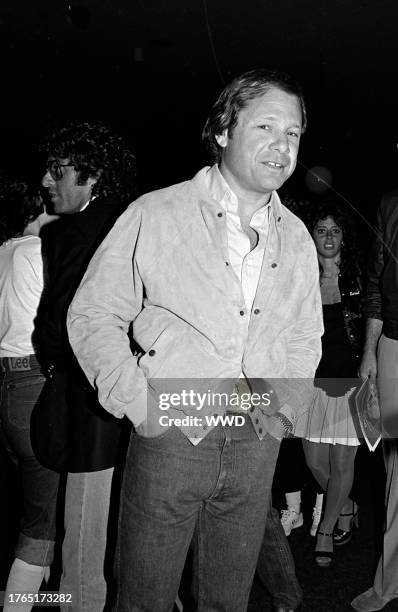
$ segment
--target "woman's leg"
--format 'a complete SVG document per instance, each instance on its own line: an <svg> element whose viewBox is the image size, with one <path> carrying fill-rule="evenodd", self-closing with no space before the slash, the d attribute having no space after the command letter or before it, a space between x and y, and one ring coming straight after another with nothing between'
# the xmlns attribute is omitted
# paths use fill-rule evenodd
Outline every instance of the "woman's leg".
<svg viewBox="0 0 398 612"><path fill-rule="evenodd" d="M324 514L322 521L319 526L316 550L331 552L333 551L333 538L322 534L332 534L334 529L335 524L343 507L349 500L348 496L351 490L354 474L354 465L357 446L348 446L336 444L337 445L330 445L330 476L327 491L326 502Z"/></svg>
<svg viewBox="0 0 398 612"><path fill-rule="evenodd" d="M307 464L321 488L322 490L326 491L329 482L330 474L330 450L329 452L330 445L325 443L320 443L303 440L303 448Z"/></svg>
<svg viewBox="0 0 398 612"><path fill-rule="evenodd" d="M328 487L331 470L330 461L330 445L326 443L319 443L303 440L303 448L307 463L315 478L321 488L326 491ZM326 551L332 551L333 545L332 538L320 535L318 535L316 549ZM318 522L319 531L323 531Z"/></svg>
<svg viewBox="0 0 398 612"><path fill-rule="evenodd" d="M352 503L348 497L350 493L354 476L354 465L357 446L349 446L337 444L335 445L330 445L330 458L331 472L327 492L327 496L324 515L321 525L323 531L332 531L343 507L352 508Z"/></svg>

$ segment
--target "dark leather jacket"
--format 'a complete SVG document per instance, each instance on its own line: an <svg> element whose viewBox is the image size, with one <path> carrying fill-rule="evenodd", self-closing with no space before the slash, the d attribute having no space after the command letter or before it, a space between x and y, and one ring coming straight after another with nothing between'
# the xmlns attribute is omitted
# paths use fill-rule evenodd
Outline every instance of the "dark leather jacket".
<svg viewBox="0 0 398 612"><path fill-rule="evenodd" d="M383 323L383 332L388 338L398 339L398 189L383 196L377 216L375 231L375 238L369 256L366 293L363 305L364 317L369 318L381 319Z"/></svg>
<svg viewBox="0 0 398 612"><path fill-rule="evenodd" d="M355 358L359 359L362 353L363 339L363 331L364 329L362 317L362 306L361 302L362 295L361 274L358 266L355 264L342 269L339 279L339 286L343 311L344 321L347 334L353 348Z"/></svg>

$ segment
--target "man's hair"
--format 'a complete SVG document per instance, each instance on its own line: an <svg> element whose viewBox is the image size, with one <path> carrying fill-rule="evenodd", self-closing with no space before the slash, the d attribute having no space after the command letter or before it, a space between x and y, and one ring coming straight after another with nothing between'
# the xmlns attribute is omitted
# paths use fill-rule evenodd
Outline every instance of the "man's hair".
<svg viewBox="0 0 398 612"><path fill-rule="evenodd" d="M207 120L202 133L202 137L213 161L217 162L221 160L222 147L217 143L216 136L221 135L226 129L230 138L232 137L233 129L237 125L239 112L252 100L265 94L271 88L275 87L289 94L297 96L302 111L302 132L304 132L307 124L307 114L302 90L298 83L288 74L277 71L262 69L256 69L245 73L233 80L222 92L213 107Z"/></svg>
<svg viewBox="0 0 398 612"><path fill-rule="evenodd" d="M0 177L0 245L8 240L22 235L27 225L35 219L45 210L37 187L33 187L22 181L10 179L2 175Z"/></svg>
<svg viewBox="0 0 398 612"><path fill-rule="evenodd" d="M84 185L89 178L98 178L92 190L92 195L114 196L124 201L132 201L135 191L135 178L136 162L135 157L121 137L113 132L110 128L99 122L79 122L75 121L67 124L51 134L42 144L40 148L42 153L55 158L69 160L78 174L78 185Z"/></svg>

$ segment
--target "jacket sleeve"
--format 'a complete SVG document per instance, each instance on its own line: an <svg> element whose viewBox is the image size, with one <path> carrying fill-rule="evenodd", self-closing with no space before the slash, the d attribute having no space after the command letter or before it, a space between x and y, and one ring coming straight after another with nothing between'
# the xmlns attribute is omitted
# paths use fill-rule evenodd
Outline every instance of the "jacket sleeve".
<svg viewBox="0 0 398 612"><path fill-rule="evenodd" d="M128 334L130 324L142 309L143 293L143 285L133 255L140 236L141 214L139 205L133 204L120 217L96 252L89 265L69 309L67 323L70 343L80 364L91 384L97 388L99 400L103 407L115 416L120 417L127 413L136 426L146 419L146 378L137 365L137 356L132 355Z"/></svg>
<svg viewBox="0 0 398 612"><path fill-rule="evenodd" d="M363 313L365 318L382 319L382 298L380 290L380 280L384 266L384 234L385 230L382 212L382 208L380 207L377 214L377 218L375 230L375 236L369 256L367 270L367 278L366 291L363 303Z"/></svg>

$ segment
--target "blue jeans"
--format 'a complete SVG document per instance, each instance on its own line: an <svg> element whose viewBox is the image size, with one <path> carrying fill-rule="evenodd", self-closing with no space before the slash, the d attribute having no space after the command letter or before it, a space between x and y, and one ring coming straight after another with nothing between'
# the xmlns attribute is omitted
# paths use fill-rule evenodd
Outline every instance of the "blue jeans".
<svg viewBox="0 0 398 612"><path fill-rule="evenodd" d="M263 539L257 566L257 574L261 581L267 589L272 597L274 606L295 609L300 605L303 596L301 588L296 577L294 560L277 511L271 505L266 520L266 525Z"/></svg>
<svg viewBox="0 0 398 612"><path fill-rule="evenodd" d="M122 489L117 560L119 587L116 608L118 612L171 612L177 593L188 549L196 528L197 539L194 578L198 612L245 612L262 540L279 442L268 435L260 442L251 423L247 422L243 427L216 427L197 446L193 446L178 428L172 427L156 438L146 438L132 433L126 463Z"/></svg>
<svg viewBox="0 0 398 612"><path fill-rule="evenodd" d="M52 563L54 554L55 522L56 504L59 480L59 474L41 466L33 452L30 440L30 425L31 413L41 391L44 381L35 357L32 355L23 359L29 365L29 369L18 371L11 371L6 357L1 359L1 370L2 376L0 410L0 425L3 442L10 454L17 460L22 485L23 499L23 512L20 524L20 531L15 553L16 557L32 565L48 566Z"/></svg>

